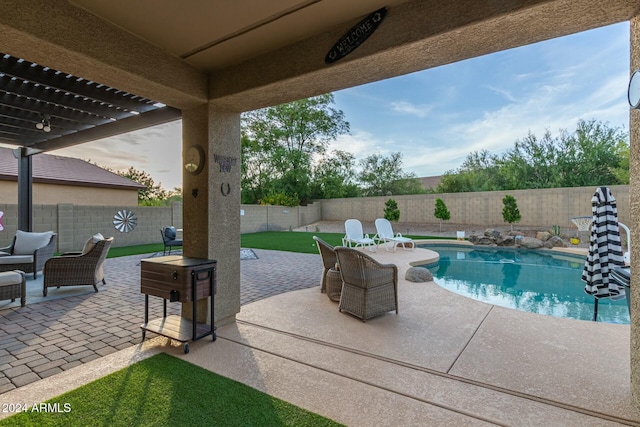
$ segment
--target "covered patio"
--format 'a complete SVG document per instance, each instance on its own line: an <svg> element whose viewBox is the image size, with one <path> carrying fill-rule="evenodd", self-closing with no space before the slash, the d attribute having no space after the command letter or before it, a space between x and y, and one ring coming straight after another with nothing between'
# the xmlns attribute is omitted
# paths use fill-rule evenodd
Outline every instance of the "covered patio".
<svg viewBox="0 0 640 427"><path fill-rule="evenodd" d="M190 353L185 355L180 345L162 337L155 338L3 394L4 402L44 401L144 358L163 351L350 426L393 425L585 425L640 425L640 413L631 406L629 379L629 326L582 321L538 315L489 305L449 292L432 282L416 283L404 281L404 275L410 262L419 263L433 258L433 252L423 249L392 253L380 251L372 255L383 263L395 263L399 268L399 315L392 312L364 323L350 315L338 312L337 304L320 292L317 278L313 287L293 290L243 305L236 322L219 328L217 342L204 339L192 344ZM254 271L273 268L278 259L263 250L258 260L242 261ZM320 258L312 255L295 261L315 273L321 270ZM129 263L128 271L135 270L135 263ZM611 396L611 399L597 399L593 396ZM274 287L268 280L264 287Z"/></svg>
<svg viewBox="0 0 640 427"><path fill-rule="evenodd" d="M619 397L607 410L607 418L637 420L630 406L640 407L640 302L640 268L632 271L632 328L607 325L572 326L545 319L542 325L527 316L452 298L439 301L438 289L426 285L422 301L405 285L403 306L419 305L404 322L391 322L393 315L378 320L394 332L371 335L362 349L343 351L344 334L365 332L346 328L341 321L327 321L324 308L330 301L321 301L323 311L299 313L277 310L267 304L290 306L296 300L257 304L253 316L250 309L240 311L240 166L240 116L242 112L337 90L623 21L630 21L631 69L640 68L640 6L636 0L514 0L487 3L464 0L445 2L415 0L344 2L338 0L266 2L211 2L190 8L173 1L141 2L78 0L26 0L0 3L0 53L144 99L144 103L168 105L171 120L179 110L183 121L183 159L191 148L203 153L204 163L191 172L176 161L183 171L184 217L184 252L186 256L217 259L219 284L215 312L224 340L241 342L259 327L288 339L273 339L274 350L268 352L236 343L254 363L244 367L255 383L277 394L287 371L265 372L257 368L258 354L278 355L278 347L291 338L320 346L331 335L331 359L339 355L365 357L366 365L399 358L397 365L407 369L400 350L407 345L410 353L428 346L410 343L411 331L428 329L432 350L411 357L430 380L453 379L462 387L473 385L507 399L516 396L528 404L540 404L537 390L545 389L543 403L573 414L606 410L582 408L585 387ZM364 17L382 7L387 7L386 19L354 52L332 63L324 61L333 46ZM640 112L630 112L631 157L631 235L640 242L640 206L637 199L640 182ZM56 146L56 137L73 144L97 138L101 123L73 137L59 133L41 144L29 138L17 143L23 167L28 169L28 156ZM395 398L413 403L424 400L441 411L444 405L437 398L417 399L410 383ZM4 112L0 117L3 127L35 126L29 119ZM594 369L591 349L606 349L608 370ZM338 407L354 400L327 403L331 388L320 391L312 406ZM440 303L431 318L420 318L429 298ZM314 307L311 290L288 294ZM588 332L595 344L586 349L577 337ZM327 372L302 359L294 366ZM22 199L21 215L28 225L28 199ZM227 348L221 342L204 346L214 353ZM283 349L279 361L286 365L294 361ZM485 414L472 419L471 423L495 419ZM138 115L152 118L161 108ZM637 244L631 254L632 261L640 256ZM520 352L512 353L512 343L520 343ZM198 313L207 313L205 299ZM573 376L566 376L561 369L556 367L569 369ZM462 388L446 401L454 402ZM456 408L454 413L467 413L465 408ZM373 387L389 391L389 385Z"/></svg>

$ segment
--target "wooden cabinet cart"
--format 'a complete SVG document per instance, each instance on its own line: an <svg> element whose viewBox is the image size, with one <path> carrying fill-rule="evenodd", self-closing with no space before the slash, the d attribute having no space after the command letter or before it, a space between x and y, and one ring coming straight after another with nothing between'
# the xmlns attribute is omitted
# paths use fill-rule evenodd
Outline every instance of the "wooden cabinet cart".
<svg viewBox="0 0 640 427"><path fill-rule="evenodd" d="M214 342L216 338L214 322L214 297L216 290L216 260L185 257L177 255L145 259L141 260L141 293L145 293L145 303L144 322L141 326L143 341L148 331L183 343L185 353L189 352L189 340L196 341L211 334ZM193 307L192 312L192 321L176 315L167 316L167 299L171 302L191 302ZM211 296L210 309L211 325L197 322L197 301ZM163 317L149 321L148 305L150 295L163 298Z"/></svg>

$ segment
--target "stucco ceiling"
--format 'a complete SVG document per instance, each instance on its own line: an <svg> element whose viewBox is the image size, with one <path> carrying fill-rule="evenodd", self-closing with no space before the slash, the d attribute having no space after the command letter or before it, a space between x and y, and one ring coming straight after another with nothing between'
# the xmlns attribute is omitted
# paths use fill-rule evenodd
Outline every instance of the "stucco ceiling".
<svg viewBox="0 0 640 427"><path fill-rule="evenodd" d="M211 71L229 66L307 38L354 19L365 15L384 6L390 7L406 0L270 0L191 0L187 2L154 0L74 0L73 3L91 13L98 16L148 42L171 53L200 69Z"/></svg>

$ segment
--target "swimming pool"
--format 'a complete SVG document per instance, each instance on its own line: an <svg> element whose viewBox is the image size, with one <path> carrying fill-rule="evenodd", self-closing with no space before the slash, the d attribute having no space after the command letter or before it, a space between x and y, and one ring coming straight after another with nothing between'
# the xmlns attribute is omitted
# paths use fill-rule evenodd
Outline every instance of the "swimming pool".
<svg viewBox="0 0 640 427"><path fill-rule="evenodd" d="M585 320L591 320L593 315L594 298L584 292L584 283L581 278L585 257L580 257L543 251L526 250L513 248L483 248L458 245L431 245L427 244L418 246L440 253L439 263L425 266L433 273L435 283L446 289L471 298L493 304L514 309L547 315ZM612 301L608 299L600 299L598 311L598 321L629 324L629 315L626 300Z"/></svg>

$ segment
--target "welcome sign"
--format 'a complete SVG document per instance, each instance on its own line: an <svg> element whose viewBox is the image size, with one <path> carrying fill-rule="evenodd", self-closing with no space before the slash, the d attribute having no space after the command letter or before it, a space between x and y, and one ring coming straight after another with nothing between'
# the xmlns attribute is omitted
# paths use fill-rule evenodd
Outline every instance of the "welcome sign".
<svg viewBox="0 0 640 427"><path fill-rule="evenodd" d="M370 14L345 33L326 55L325 60L325 64L331 64L343 58L353 51L369 37L378 27L386 15L387 9L384 7Z"/></svg>

